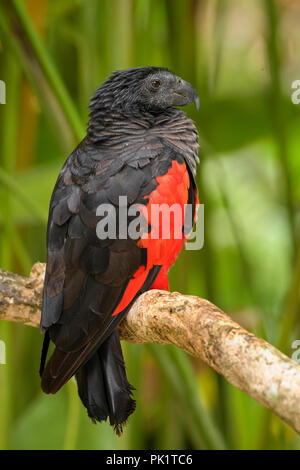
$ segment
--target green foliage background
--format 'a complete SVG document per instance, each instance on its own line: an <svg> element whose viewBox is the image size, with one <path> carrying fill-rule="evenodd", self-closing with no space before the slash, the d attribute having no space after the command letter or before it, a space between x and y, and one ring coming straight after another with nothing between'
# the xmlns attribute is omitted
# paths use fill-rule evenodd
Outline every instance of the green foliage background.
<svg viewBox="0 0 300 470"><path fill-rule="evenodd" d="M0 107L0 267L27 275L36 260L45 261L45 232L49 199L58 173L67 156L84 134L88 102L94 90L113 70L133 66L156 65L167 66L193 84L199 92L201 105L198 115L192 106L186 111L197 123L201 146L198 180L201 202L205 204L205 247L200 251L183 251L171 274L171 289L204 297L217 304L247 328L277 346L289 356L293 353L292 341L300 338L299 321L300 250L299 239L300 173L300 108L291 103L291 82L300 78L299 54L300 42L300 7L297 1L254 0L250 1L226 0L2 0L0 4L0 79L7 83L7 104ZM40 391L38 371L42 338L36 329L2 321L0 325L0 338L7 344L7 365L0 365L0 449L222 449L300 449L300 438L276 417L201 363L172 347L123 344L130 381L136 386L137 409L121 438L117 438L107 424L93 426L79 402L73 380L56 396L45 396Z"/></svg>

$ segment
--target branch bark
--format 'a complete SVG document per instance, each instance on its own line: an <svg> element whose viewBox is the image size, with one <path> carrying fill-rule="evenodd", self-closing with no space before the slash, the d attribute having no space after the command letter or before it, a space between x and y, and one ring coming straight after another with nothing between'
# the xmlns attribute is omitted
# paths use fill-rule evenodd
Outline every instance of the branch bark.
<svg viewBox="0 0 300 470"><path fill-rule="evenodd" d="M153 290L147 292L139 297L119 327L121 338L134 343L146 343L173 344L190 354L201 359L230 382L276 414L300 434L300 366L265 341L248 332L235 322L220 309L208 301L197 297L162 291ZM29 279L0 269L0 318L32 326L39 326L45 265L37 262L33 267Z"/></svg>

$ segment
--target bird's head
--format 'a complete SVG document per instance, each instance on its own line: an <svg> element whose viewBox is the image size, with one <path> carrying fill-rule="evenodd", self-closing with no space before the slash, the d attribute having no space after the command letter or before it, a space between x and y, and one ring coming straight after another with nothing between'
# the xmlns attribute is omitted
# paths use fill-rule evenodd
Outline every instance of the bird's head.
<svg viewBox="0 0 300 470"><path fill-rule="evenodd" d="M145 110L151 112L160 112L174 106L184 106L194 102L198 110L199 104L199 97L192 85L165 68L155 67L149 66L123 70L114 72L104 84L99 87L91 100L90 107L91 111L96 111L105 106L113 110L129 112L132 110Z"/></svg>

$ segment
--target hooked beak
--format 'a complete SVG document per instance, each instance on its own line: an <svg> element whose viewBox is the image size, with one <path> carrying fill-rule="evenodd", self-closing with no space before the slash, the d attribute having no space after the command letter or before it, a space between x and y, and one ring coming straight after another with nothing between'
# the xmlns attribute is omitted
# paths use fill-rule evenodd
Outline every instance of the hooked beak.
<svg viewBox="0 0 300 470"><path fill-rule="evenodd" d="M196 108L199 112L199 108L200 102L198 94L191 84L181 79L179 79L176 84L176 86L173 91L172 98L173 96L173 101L172 105L179 106L185 106L194 102L195 102Z"/></svg>

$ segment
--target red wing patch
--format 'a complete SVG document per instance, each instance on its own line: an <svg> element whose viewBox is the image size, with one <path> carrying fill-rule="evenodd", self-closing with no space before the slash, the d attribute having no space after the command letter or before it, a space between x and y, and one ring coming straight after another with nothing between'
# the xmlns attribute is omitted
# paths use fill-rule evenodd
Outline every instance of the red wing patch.
<svg viewBox="0 0 300 470"><path fill-rule="evenodd" d="M169 267L167 267L163 266L160 271L153 284L151 288L152 289L165 290L170 291L168 278L167 276Z"/></svg>
<svg viewBox="0 0 300 470"><path fill-rule="evenodd" d="M151 232L144 235L139 242L139 246L147 248L148 264L165 266L168 270L175 260L182 248L182 244L185 239L183 232L185 209L188 199L188 190L190 183L188 172L185 163L180 164L174 160L171 167L165 175L156 178L158 185L156 189L148 196L149 202L146 207L147 209L147 219L148 223L151 227ZM165 206L166 212L164 210Z"/></svg>
<svg viewBox="0 0 300 470"><path fill-rule="evenodd" d="M150 270L154 265L158 265L162 266L161 271L153 285L152 288L169 290L167 275L169 269L180 252L185 238L183 231L185 209L185 205L188 201L188 192L190 181L187 169L185 163L180 164L174 160L171 167L165 175L157 177L158 186L152 193L144 198L150 199L147 206L141 206L141 210L146 218L148 223L151 227L151 232L144 235L138 243L140 247L147 248L147 266L139 268L129 283L120 303L112 315L120 313L132 300L144 283ZM170 215L169 232L163 234L163 219L165 216L165 212L161 210L163 204Z"/></svg>

